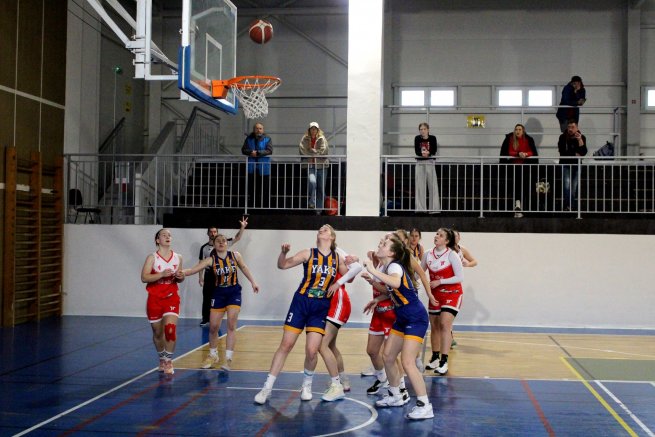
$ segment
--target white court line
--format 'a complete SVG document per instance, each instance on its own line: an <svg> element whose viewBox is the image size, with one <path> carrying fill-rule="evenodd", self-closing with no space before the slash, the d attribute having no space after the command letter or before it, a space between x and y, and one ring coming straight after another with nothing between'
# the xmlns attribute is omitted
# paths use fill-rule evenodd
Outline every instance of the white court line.
<svg viewBox="0 0 655 437"><path fill-rule="evenodd" d="M641 422L637 416L630 411L626 405L599 381L595 380L594 382L620 407L633 419L633 421L639 425L649 437L655 437L655 435L646 425Z"/></svg>
<svg viewBox="0 0 655 437"><path fill-rule="evenodd" d="M311 437L325 437L342 434L354 431L368 426L376 421L378 416L377 410L370 405L362 401L353 398L347 397L342 398L359 404L363 406L370 411L371 417L365 422L359 425L354 426L354 427L327 434L315 435ZM237 390L255 390L259 391L259 388L241 387L232 386L230 387L226 387L226 389ZM297 392L299 391L296 389L272 389L272 391Z"/></svg>
<svg viewBox="0 0 655 437"><path fill-rule="evenodd" d="M13 437L18 437L29 433L43 426L69 414L110 394L158 370L158 366L125 382L90 399L67 410L52 417L14 435ZM172 361L174 361L182 358L204 347L208 343L204 343L196 348L191 350ZM225 335L218 337L220 338Z"/></svg>
<svg viewBox="0 0 655 437"><path fill-rule="evenodd" d="M528 346L536 346L558 348L563 347L567 349L574 349L618 354L630 356L649 358L655 358L655 355L634 353L624 352L612 350L605 349L601 349L585 347L561 345L552 344L536 343L532 343L516 341L498 340L479 338L471 337L467 337L466 340L471 340L485 342L512 344Z"/></svg>

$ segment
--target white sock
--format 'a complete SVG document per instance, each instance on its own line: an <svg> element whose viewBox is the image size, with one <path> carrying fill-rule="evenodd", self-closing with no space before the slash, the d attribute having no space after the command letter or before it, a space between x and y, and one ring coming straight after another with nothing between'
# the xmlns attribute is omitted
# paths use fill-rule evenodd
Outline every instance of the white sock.
<svg viewBox="0 0 655 437"><path fill-rule="evenodd" d="M427 395L423 395L425 396L418 396L417 399L422 402L426 405L430 404L429 399Z"/></svg>
<svg viewBox="0 0 655 437"><path fill-rule="evenodd" d="M267 377L267 379L264 385L264 388L268 389L272 389L276 380L277 377L269 373Z"/></svg>
<svg viewBox="0 0 655 437"><path fill-rule="evenodd" d="M375 374L377 379L382 382L388 381L387 380L387 376L384 368L381 370L376 370Z"/></svg>
<svg viewBox="0 0 655 437"><path fill-rule="evenodd" d="M400 387L394 387L390 386L389 388L389 392L394 396L400 396Z"/></svg>
<svg viewBox="0 0 655 437"><path fill-rule="evenodd" d="M235 351L231 350L226 350L226 359L228 360L232 360L233 356L233 352Z"/></svg>
<svg viewBox="0 0 655 437"><path fill-rule="evenodd" d="M400 378L400 382L399 387L401 389L406 389L405 380L404 376Z"/></svg>
<svg viewBox="0 0 655 437"><path fill-rule="evenodd" d="M311 386L312 384L314 373L315 372L307 369L304 369L304 375L303 382L303 386Z"/></svg>
<svg viewBox="0 0 655 437"><path fill-rule="evenodd" d="M340 372L339 375L340 380L344 380L345 376L345 372Z"/></svg>
<svg viewBox="0 0 655 437"><path fill-rule="evenodd" d="M336 377L332 377L331 380L332 384L340 385L338 384L342 383L340 381L340 377L338 374Z"/></svg>
<svg viewBox="0 0 655 437"><path fill-rule="evenodd" d="M209 351L209 355L212 357L217 357L218 354L217 349L218 348L210 348Z"/></svg>

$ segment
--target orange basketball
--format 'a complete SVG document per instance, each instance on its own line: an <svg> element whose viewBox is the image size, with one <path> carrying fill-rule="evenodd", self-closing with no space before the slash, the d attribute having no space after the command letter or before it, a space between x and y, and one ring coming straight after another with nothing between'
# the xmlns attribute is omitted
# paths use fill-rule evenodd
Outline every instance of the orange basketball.
<svg viewBox="0 0 655 437"><path fill-rule="evenodd" d="M325 214L329 216L334 216L338 214L338 210L339 206L337 200L334 198L330 197L326 197L324 202Z"/></svg>
<svg viewBox="0 0 655 437"><path fill-rule="evenodd" d="M271 23L265 20L259 19L252 22L249 29L249 34L251 39L255 42L259 44L264 44L268 42L272 39L273 35L273 27Z"/></svg>

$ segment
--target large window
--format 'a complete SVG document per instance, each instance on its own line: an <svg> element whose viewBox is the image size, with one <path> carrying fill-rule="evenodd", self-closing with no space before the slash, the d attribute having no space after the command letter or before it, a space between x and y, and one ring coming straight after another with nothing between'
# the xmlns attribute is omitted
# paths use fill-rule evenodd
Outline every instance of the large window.
<svg viewBox="0 0 655 437"><path fill-rule="evenodd" d="M509 107L529 106L532 107L541 107L554 106L553 97L554 93L553 89L549 89L544 87L511 87L513 88L505 87L497 89L497 102L498 106Z"/></svg>
<svg viewBox="0 0 655 437"><path fill-rule="evenodd" d="M528 106L553 106L553 90L547 89L529 89L528 92Z"/></svg>
<svg viewBox="0 0 655 437"><path fill-rule="evenodd" d="M523 91L520 89L499 89L498 92L498 106L523 106Z"/></svg>
<svg viewBox="0 0 655 437"><path fill-rule="evenodd" d="M645 89L645 108L648 110L655 110L655 87L650 87Z"/></svg>
<svg viewBox="0 0 655 437"><path fill-rule="evenodd" d="M456 87L439 87L437 88L429 87L423 88L400 88L400 105L410 107L415 106L448 107L454 107L456 100Z"/></svg>

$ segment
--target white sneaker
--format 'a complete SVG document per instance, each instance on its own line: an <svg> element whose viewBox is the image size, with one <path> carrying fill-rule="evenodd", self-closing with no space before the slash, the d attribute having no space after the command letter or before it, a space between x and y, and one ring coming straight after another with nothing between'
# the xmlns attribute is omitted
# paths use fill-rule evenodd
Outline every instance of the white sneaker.
<svg viewBox="0 0 655 437"><path fill-rule="evenodd" d="M364 376L374 376L375 374L375 367L374 369L373 365L369 365L369 366L361 371L361 375Z"/></svg>
<svg viewBox="0 0 655 437"><path fill-rule="evenodd" d="M262 388L262 390L256 395L254 399L255 403L262 405L266 403L267 400L271 397L272 389Z"/></svg>
<svg viewBox="0 0 655 437"><path fill-rule="evenodd" d="M416 361L416 366L420 373L423 373L425 370L425 366L421 358L417 356Z"/></svg>
<svg viewBox="0 0 655 437"><path fill-rule="evenodd" d="M448 362L446 362L442 365L441 365L435 369L435 373L437 373L443 376L444 375L447 373L448 369Z"/></svg>
<svg viewBox="0 0 655 437"><path fill-rule="evenodd" d="M439 358L436 359L428 363L425 367L426 370L435 370L439 365Z"/></svg>
<svg viewBox="0 0 655 437"><path fill-rule="evenodd" d="M305 401L309 401L313 399L312 389L311 385L303 385L301 388L300 400Z"/></svg>
<svg viewBox="0 0 655 437"><path fill-rule="evenodd" d="M228 360L227 359L223 365L221 365L221 369L227 372L229 372L231 369L231 365L232 361L233 360L229 359Z"/></svg>
<svg viewBox="0 0 655 437"><path fill-rule="evenodd" d="M203 362L200 368L203 369L209 369L213 367L213 365L219 362L219 358L216 354L216 356L208 355Z"/></svg>
<svg viewBox="0 0 655 437"><path fill-rule="evenodd" d="M351 384L348 376L343 376L345 377L341 378L341 383L343 387L344 392L347 392L351 390Z"/></svg>
<svg viewBox="0 0 655 437"><path fill-rule="evenodd" d="M404 405L410 402L410 396L407 389L405 388L406 389L401 389L401 394L403 402L403 406Z"/></svg>
<svg viewBox="0 0 655 437"><path fill-rule="evenodd" d="M342 384L338 384L332 383L326 392L322 395L321 399L324 401L330 402L345 398L345 396Z"/></svg>
<svg viewBox="0 0 655 437"><path fill-rule="evenodd" d="M433 409L431 403L425 404L421 406L417 404L406 416L407 419L416 420L428 419L434 417Z"/></svg>
<svg viewBox="0 0 655 437"><path fill-rule="evenodd" d="M378 407L401 407L404 405L403 398L401 394L397 395L392 395L390 391L389 394L384 396L381 400L376 401L375 405Z"/></svg>

